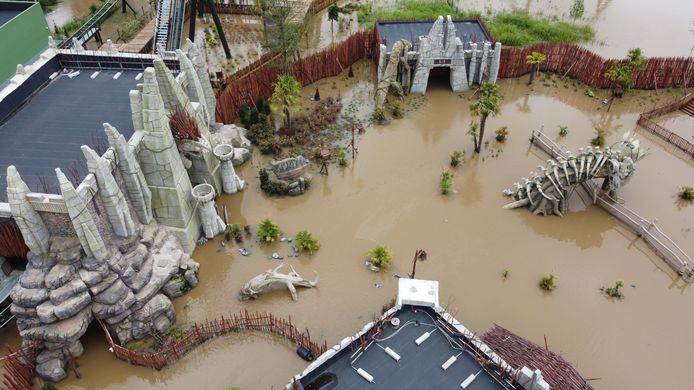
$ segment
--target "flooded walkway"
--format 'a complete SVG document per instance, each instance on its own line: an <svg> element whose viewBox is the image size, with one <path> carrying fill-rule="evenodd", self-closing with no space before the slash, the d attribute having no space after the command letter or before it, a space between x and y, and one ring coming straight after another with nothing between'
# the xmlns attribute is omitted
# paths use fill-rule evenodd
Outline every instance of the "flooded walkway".
<svg viewBox="0 0 694 390"><path fill-rule="evenodd" d="M526 210L503 210L502 190L548 158L527 143L532 130L544 125L548 134L560 125L569 125L569 136L558 140L572 151L588 143L595 125L608 130L608 144L629 130L642 134L635 122L644 105L640 93L615 103L608 115L599 100L585 96L579 86L548 80L529 91L525 78L500 82L505 97L501 117L489 119L488 145L480 156L472 157L471 141L466 133L470 119L468 94L457 95L449 91L448 80L432 80L424 106L387 126L370 127L360 140L357 161L344 169L331 164L329 177L315 175L310 192L298 198L272 198L261 194L256 172L267 162L258 154L236 172L250 185L243 193L221 199L234 222L255 226L262 218L273 218L288 237L305 228L313 232L323 245L317 253L287 260L302 274L320 273L319 288L299 290L299 302L292 302L285 288L272 291L255 301L240 302L236 295L245 281L278 263L267 258L271 253L290 254L290 246L284 242L261 247L256 243L245 243L253 255L240 257L237 244L220 247L218 238L195 252L194 257L201 262L200 286L175 301L179 323L203 320L242 309L265 311L291 317L300 328L307 327L315 340L327 339L330 346L372 319L396 293L397 275L407 274L415 249L425 248L430 259L418 266L417 277L440 280L442 305L473 330L483 332L495 322L541 345L545 336L551 349L564 355L584 376L602 379L592 382L596 389L657 388L685 389L689 384L688 359L694 336L689 330L694 319L692 292L650 248L599 207L586 207L579 197L573 197L565 218L534 216ZM153 388L182 389L204 382L206 387L278 388L305 365L289 346L251 337L240 343L235 336L216 340L160 372L130 366L112 358L97 332L86 339L81 380L70 378L60 389L126 389L147 385ZM632 209L650 211L686 252L694 252L692 233L694 207L678 204L675 193L683 178L691 177L694 164L669 153L643 135L639 138L652 153L640 162L633 180L619 192ZM364 253L376 243L388 244L396 256L389 271L374 275L364 268ZM456 170L454 193L446 197L438 194L438 177L454 148L466 151L466 161ZM321 96L352 97L350 80L339 77L320 81ZM624 279L626 299L620 302L605 299L598 288ZM558 276L558 288L549 295L538 288L539 279L550 272ZM510 137L504 145L496 144L491 134L500 125L509 125ZM506 281L500 275L506 267L512 274ZM640 372L657 372L658 376L633 375ZM251 361L257 368L239 369ZM315 89L314 85L305 88L304 95ZM369 91L356 90L368 97Z"/></svg>

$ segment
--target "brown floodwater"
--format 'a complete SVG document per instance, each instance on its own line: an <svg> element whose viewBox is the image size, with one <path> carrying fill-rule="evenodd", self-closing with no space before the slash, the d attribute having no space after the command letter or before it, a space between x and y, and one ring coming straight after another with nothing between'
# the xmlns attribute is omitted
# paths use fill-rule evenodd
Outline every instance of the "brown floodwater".
<svg viewBox="0 0 694 390"><path fill-rule="evenodd" d="M466 130L471 118L468 109L470 93L452 94L446 80L433 80L421 107L386 126L370 126L358 142L359 156L346 167L330 166L330 176L315 175L311 188L305 195L293 198L268 197L260 191L256 173L268 160L258 154L236 172L249 184L247 190L218 200L227 207L233 222L255 226L262 218L272 218L289 238L302 229L312 230L323 246L315 254L284 259L306 278L321 275L317 289L300 289L298 302L293 302L286 288L278 288L253 301L238 301L238 290L249 278L280 263L268 258L273 251L286 256L292 252L290 244L280 242L265 246L246 240L252 256L240 257L236 243L220 247L220 237L196 250L193 257L201 263L199 286L175 301L179 325L241 310L266 311L291 318L301 327L307 327L314 338L333 344L361 328L396 294L397 278L409 271L414 250L426 248L430 259L418 266L417 278L440 280L442 304L471 329L481 333L495 322L541 345L546 337L549 347L573 363L585 377L601 378L592 382L596 389L688 388L694 317L692 292L649 247L599 207L586 207L578 195L571 198L570 211L563 218L533 216L526 209L502 210L507 200L500 192L548 158L528 143L530 132L543 126L547 133L558 134L558 125L569 125L569 134L559 141L573 150L588 143L595 125L608 130L608 143L617 140L624 131L636 131L650 154L639 163L634 179L619 192L626 205L649 219L657 218L659 226L689 254L694 253L694 206L677 202L676 190L694 177L693 160L666 147L635 124L639 113L648 105L640 92L616 102L608 114L600 101L583 95L584 88L552 78L540 79L531 91L522 78L499 82L505 97L501 116L489 119L487 137L491 142L475 157ZM219 338L159 372L118 361L111 356L99 330L92 326L83 340L86 352L80 360L82 379L71 377L60 385L61 389L204 388L278 389L305 366L287 342L258 334L240 334ZM369 97L371 84L339 78L322 80L321 96L341 95L349 108L349 99ZM388 272L372 273L364 267L364 253L377 243L387 244L394 252L394 260ZM465 162L457 168L453 193L446 197L438 193L438 177L453 150L465 150ZM624 279L624 301L607 300L598 289L613 283ZM558 288L549 295L538 288L539 278L551 272L558 277ZM505 144L496 144L491 133L501 125L509 125L510 135ZM355 70L359 76L369 71L371 64L363 61ZM662 92L658 96L664 103L682 91ZM18 340L8 328L1 340ZM500 273L510 267L511 276L505 281ZM314 85L305 88L304 96L313 91Z"/></svg>
<svg viewBox="0 0 694 390"><path fill-rule="evenodd" d="M596 31L595 41L584 45L597 53L608 58L624 57L630 48L639 47L643 49L646 56L689 56L694 43L692 32L694 15L694 2L690 0L664 0L660 1L638 0L584 0L584 15L578 22L590 24ZM455 0L460 9L484 11L486 15L505 10L519 9L528 11L533 14L565 20L570 20L569 11L575 0Z"/></svg>

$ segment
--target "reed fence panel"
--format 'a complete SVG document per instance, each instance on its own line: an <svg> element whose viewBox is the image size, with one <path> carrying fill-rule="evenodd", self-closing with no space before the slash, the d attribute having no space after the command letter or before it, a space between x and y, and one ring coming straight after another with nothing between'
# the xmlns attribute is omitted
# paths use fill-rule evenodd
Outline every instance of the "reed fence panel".
<svg viewBox="0 0 694 390"><path fill-rule="evenodd" d="M277 335L306 348L316 357L323 353L327 350L327 343L320 344L312 340L308 331L301 331L292 323L291 316L287 319L275 316L269 313L250 313L246 311L237 313L207 321L201 324L195 324L176 340L170 340L156 352L142 352L129 349L119 345L114 342L104 324L99 321L106 335L107 341L110 349L116 357L132 364L154 368L158 370L177 361L183 356L195 348L211 339L231 333L246 330L258 331Z"/></svg>
<svg viewBox="0 0 694 390"><path fill-rule="evenodd" d="M266 53L263 57L232 75L225 80L226 88L217 95L216 117L218 121L225 123L234 123L239 106L244 103L252 107L255 105L255 100L259 97L269 98L273 91L273 85L281 72L278 61L282 55L275 53ZM288 67L288 73L297 79L304 86L326 77L336 76L357 61L372 55L372 33L365 31L356 33L346 40L325 50L293 62Z"/></svg>
<svg viewBox="0 0 694 390"><path fill-rule="evenodd" d="M514 78L530 73L531 65L526 63L526 57L533 52L539 52L545 55L546 61L540 65L540 70L558 73L579 80L592 87L601 88L609 88L611 83L604 75L613 64L627 60L607 59L589 50L575 44L565 43L542 43L524 47L502 47L501 62L499 70L499 78ZM687 87L694 86L694 58L689 57L648 58L645 69L635 74L635 88L642 89L652 89L674 87Z"/></svg>

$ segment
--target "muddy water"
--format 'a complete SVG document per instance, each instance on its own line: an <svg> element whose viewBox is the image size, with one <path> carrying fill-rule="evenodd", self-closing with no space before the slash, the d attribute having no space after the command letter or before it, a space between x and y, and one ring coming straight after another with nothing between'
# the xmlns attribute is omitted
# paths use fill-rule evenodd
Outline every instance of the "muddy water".
<svg viewBox="0 0 694 390"><path fill-rule="evenodd" d="M654 119L655 121L666 128L682 137L690 142L694 142L694 116L692 116L680 111L676 111Z"/></svg>
<svg viewBox="0 0 694 390"><path fill-rule="evenodd" d="M694 2L687 0L665 0L656 2L645 0L584 0L585 13L580 21L592 25L596 32L596 41L585 46L606 57L624 57L627 51L634 46L644 48L646 56L689 56L694 42L692 33L694 14ZM522 9L534 14L568 20L572 0L461 0L456 2L461 9L471 9L483 11L487 14L503 10Z"/></svg>
<svg viewBox="0 0 694 390"><path fill-rule="evenodd" d="M561 353L587 377L602 379L592 382L597 389L656 388L679 389L688 388L690 346L694 344L693 294L647 246L600 208L587 206L575 195L565 218L532 216L527 210L504 211L501 190L531 171L547 157L528 145L529 132L544 125L548 133L558 133L558 125L569 125L569 135L560 141L572 149L586 145L596 125L608 129L608 143L617 140L623 131L636 130L651 154L639 164L637 174L619 194L627 205L647 218L657 218L659 225L689 253L694 253L693 233L694 207L678 203L674 193L693 172L692 160L667 152L634 124L645 104L639 95L617 102L609 115L599 101L584 96L582 88L549 80L530 91L523 80L503 80L500 84L506 97L501 117L489 119L487 139L492 140L480 156L472 156L471 142L465 134L470 119L468 94L453 95L445 81L431 82L424 107L389 125L372 127L360 138L358 159L345 169L332 164L329 177L316 175L309 193L297 198L270 198L261 193L256 175L266 161L259 154L237 171L250 185L243 193L221 198L235 223L256 225L262 218L273 218L288 237L305 228L313 232L323 245L317 253L284 260L309 279L316 270L320 276L319 288L299 290L299 301L293 303L286 288L279 288L254 301L237 301L238 289L251 277L280 263L267 257L273 252L291 254L290 244L278 243L262 247L252 240L245 243L253 255L240 257L236 245L219 246L219 238L196 251L194 257L201 262L200 286L175 301L179 322L200 321L244 309L289 315L317 339L327 339L331 345L369 321L396 292L396 274L405 275L411 267L411 257L418 247L428 250L429 261L419 264L416 277L441 281L441 302L471 329L481 332L496 322L542 345L545 335L551 349ZM304 365L288 345L273 338L240 335L218 339L159 373L112 360L97 330L91 329L86 337L81 380L70 378L60 388L72 389L191 388L217 389L232 385L247 389L277 388ZM389 245L396 256L389 271L377 275L364 269L364 253L377 242ZM438 177L454 149L466 151L466 161L456 170L455 193L445 197L438 194ZM626 300L617 302L605 299L597 289L624 279ZM558 288L549 295L536 287L540 278L551 272L558 276ZM493 129L508 124L511 137L501 146L492 141ZM324 80L338 82L344 99L351 97L341 78ZM321 87L321 96L335 95L338 91ZM510 267L512 276L503 281L501 271ZM662 92L661 100L675 98Z"/></svg>
<svg viewBox="0 0 694 390"><path fill-rule="evenodd" d="M82 17L88 14L90 6L93 5L99 6L101 2L97 0L62 0L52 7L50 11L46 13L46 20L52 31L56 25L59 27L68 22L76 18Z"/></svg>

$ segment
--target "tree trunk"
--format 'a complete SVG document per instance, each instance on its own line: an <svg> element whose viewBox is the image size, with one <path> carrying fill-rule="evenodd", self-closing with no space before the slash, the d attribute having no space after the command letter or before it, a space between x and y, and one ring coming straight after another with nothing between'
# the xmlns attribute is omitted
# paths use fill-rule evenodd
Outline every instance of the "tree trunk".
<svg viewBox="0 0 694 390"><path fill-rule="evenodd" d="M487 115L483 115L480 119L480 130L478 142L475 148L475 153L480 153L484 135L486 122L487 118Z"/></svg>
<svg viewBox="0 0 694 390"><path fill-rule="evenodd" d="M285 107L284 109L286 120L287 129L290 134L291 132L291 116L290 111L288 107Z"/></svg>
<svg viewBox="0 0 694 390"><path fill-rule="evenodd" d="M529 80L528 85L532 85L536 71L537 64L532 64L531 69L530 76Z"/></svg>

